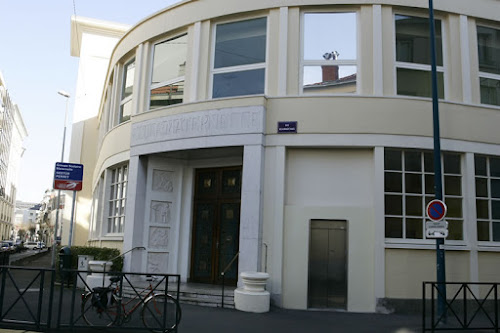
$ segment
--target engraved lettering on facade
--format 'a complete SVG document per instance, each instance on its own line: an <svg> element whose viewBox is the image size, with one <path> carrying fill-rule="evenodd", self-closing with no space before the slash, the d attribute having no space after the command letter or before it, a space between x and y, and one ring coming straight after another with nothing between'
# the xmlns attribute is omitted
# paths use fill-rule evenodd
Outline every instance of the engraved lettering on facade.
<svg viewBox="0 0 500 333"><path fill-rule="evenodd" d="M163 118L137 123L132 125L132 145L138 145L146 143L164 140L197 137L216 134L222 135L227 134L261 133L264 130L263 125L264 108L260 107L244 107L242 108L235 108L195 112L187 114L174 115Z"/></svg>

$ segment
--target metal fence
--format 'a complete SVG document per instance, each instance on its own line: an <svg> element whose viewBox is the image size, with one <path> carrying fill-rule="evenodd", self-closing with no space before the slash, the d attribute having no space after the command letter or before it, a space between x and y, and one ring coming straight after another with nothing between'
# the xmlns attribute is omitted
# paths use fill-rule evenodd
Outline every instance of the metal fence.
<svg viewBox="0 0 500 333"><path fill-rule="evenodd" d="M60 288L59 301L60 310L57 321L57 328L68 328L88 327L129 330L147 329L166 332L176 332L181 318L181 311L178 298L180 293L180 275L168 274L124 273L120 272L98 273L93 273L93 285L85 276L91 271L63 270L63 275L70 275L72 283L69 288Z"/></svg>
<svg viewBox="0 0 500 333"><path fill-rule="evenodd" d="M423 332L448 331L464 331L481 330L486 331L499 332L498 283L444 282L445 283L431 282L423 282L423 293L422 297L423 315ZM444 283L448 297L444 301L445 305L443 313L438 313L437 306L438 298L444 298L439 289Z"/></svg>
<svg viewBox="0 0 500 333"><path fill-rule="evenodd" d="M0 266L0 327L41 330L53 330L87 327L137 331L147 329L154 331L175 332L181 319L181 309L179 305L180 283L180 275L112 272L98 275L89 271L63 270L64 284L54 269L7 266ZM88 274L93 274L93 282L89 283L90 279L84 277Z"/></svg>

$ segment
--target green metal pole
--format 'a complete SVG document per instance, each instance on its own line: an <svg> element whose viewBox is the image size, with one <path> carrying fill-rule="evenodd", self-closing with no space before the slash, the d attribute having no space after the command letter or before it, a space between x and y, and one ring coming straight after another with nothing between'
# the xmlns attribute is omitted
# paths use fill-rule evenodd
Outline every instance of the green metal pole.
<svg viewBox="0 0 500 333"><path fill-rule="evenodd" d="M435 30L434 12L433 5L433 0L429 0L429 15L430 37L431 66L432 78L432 94L433 116L434 159L435 185L435 198L439 200L443 200L441 156L440 135L438 93L438 87L436 65L436 53ZM436 257L437 261L436 265L438 288L438 316L444 319L446 318L446 297L445 274L445 261L444 238L436 238Z"/></svg>

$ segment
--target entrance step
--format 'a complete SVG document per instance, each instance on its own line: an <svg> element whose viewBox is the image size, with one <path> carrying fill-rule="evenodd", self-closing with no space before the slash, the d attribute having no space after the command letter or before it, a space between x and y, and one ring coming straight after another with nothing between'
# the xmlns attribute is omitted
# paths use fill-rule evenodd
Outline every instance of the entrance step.
<svg viewBox="0 0 500 333"><path fill-rule="evenodd" d="M190 304L209 307L222 307L222 286L217 285L194 283L181 283L180 287L179 298L180 303ZM224 308L235 308L234 301L234 294L235 286L225 286L224 295ZM124 286L123 291L124 295L134 296L134 292L132 288ZM175 296L176 290L169 287L169 294Z"/></svg>
<svg viewBox="0 0 500 333"><path fill-rule="evenodd" d="M181 289L180 296L180 303L183 303L196 305L210 307L222 307L222 295L220 291L217 293L207 293L201 292L183 291ZM234 308L234 290L230 293L224 293L224 308Z"/></svg>

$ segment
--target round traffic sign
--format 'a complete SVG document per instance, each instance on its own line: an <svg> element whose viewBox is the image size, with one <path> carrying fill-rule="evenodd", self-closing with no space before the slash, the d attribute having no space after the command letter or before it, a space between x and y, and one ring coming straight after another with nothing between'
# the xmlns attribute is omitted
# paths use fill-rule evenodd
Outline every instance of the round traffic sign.
<svg viewBox="0 0 500 333"><path fill-rule="evenodd" d="M443 201L436 199L431 201L430 201L427 206L426 211L428 218L432 220L433 221L439 221L443 219L446 214L447 210L447 207Z"/></svg>

